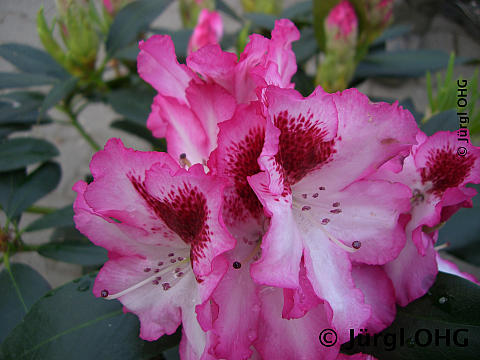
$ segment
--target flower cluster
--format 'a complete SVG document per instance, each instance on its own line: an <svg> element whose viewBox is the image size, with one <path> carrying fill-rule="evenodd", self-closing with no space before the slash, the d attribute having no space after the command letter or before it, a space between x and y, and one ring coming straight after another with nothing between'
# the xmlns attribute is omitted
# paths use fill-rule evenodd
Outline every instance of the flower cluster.
<svg viewBox="0 0 480 360"><path fill-rule="evenodd" d="M392 323L398 304L403 306L426 293L435 279L438 267L435 245L439 225L461 207L469 206L476 191L464 185L480 182L480 149L469 145L465 157L457 154L455 133L442 132L428 138L418 128L411 114L396 104L374 103L354 88L330 95L319 87L306 99L293 89L291 79L297 66L290 44L300 37L297 28L288 20L278 20L270 39L253 34L240 58L211 43L188 55L186 64L178 64L171 38L157 35L140 44L139 75L157 90L147 125L155 136L167 138L168 153L142 152L127 149L115 138L93 157L90 167L94 181L88 185L82 181L76 183L75 221L78 229L94 243L109 250L109 259L96 278L94 295L108 299L119 299L127 311L135 313L141 321L140 337L149 341L174 332L181 323L183 333L180 349L182 359L347 359L339 351L340 345L349 339L350 329L379 332ZM334 329L339 337L335 346L325 347L317 339L323 329ZM356 354L351 359L368 359L366 355Z"/></svg>

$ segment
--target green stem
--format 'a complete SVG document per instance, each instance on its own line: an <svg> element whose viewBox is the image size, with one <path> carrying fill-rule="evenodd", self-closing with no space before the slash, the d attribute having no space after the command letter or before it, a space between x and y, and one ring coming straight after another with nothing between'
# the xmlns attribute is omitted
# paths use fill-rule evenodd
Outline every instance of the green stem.
<svg viewBox="0 0 480 360"><path fill-rule="evenodd" d="M41 206L30 206L30 207L26 209L26 212L38 214L48 214L53 212L57 210L57 209L49 207Z"/></svg>
<svg viewBox="0 0 480 360"><path fill-rule="evenodd" d="M65 106L60 108L68 117L73 125L87 142L92 148L94 150L98 152L101 148L86 131L83 127L78 121L76 117L76 115L70 108L68 104Z"/></svg>

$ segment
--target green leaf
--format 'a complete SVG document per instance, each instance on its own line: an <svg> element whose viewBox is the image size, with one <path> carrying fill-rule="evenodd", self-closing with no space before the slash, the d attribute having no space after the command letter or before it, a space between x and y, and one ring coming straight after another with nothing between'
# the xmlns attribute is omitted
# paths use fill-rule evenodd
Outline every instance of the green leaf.
<svg viewBox="0 0 480 360"><path fill-rule="evenodd" d="M39 113L39 118L43 117L46 112L52 107L54 106L70 94L75 88L78 82L78 79L74 77L70 77L56 84L50 91L46 96L41 106Z"/></svg>
<svg viewBox="0 0 480 360"><path fill-rule="evenodd" d="M14 327L20 322L31 307L40 297L50 290L50 286L42 276L33 269L25 264L13 263L8 268L3 270L0 274L0 291L2 295L0 297L0 311L2 314L2 320L0 323L0 343L4 340Z"/></svg>
<svg viewBox="0 0 480 360"><path fill-rule="evenodd" d="M0 173L0 203L5 213L10 219L15 218L31 205L57 187L61 177L61 171L60 167L57 163L47 162L42 165L26 177L23 170L19 170L12 172L4 173Z"/></svg>
<svg viewBox="0 0 480 360"><path fill-rule="evenodd" d="M55 61L49 54L41 50L24 44L12 43L9 43L0 45L0 56L20 70L20 71L31 74L38 74L46 76L50 76L58 79L62 79L68 77L68 73L58 64Z"/></svg>
<svg viewBox="0 0 480 360"><path fill-rule="evenodd" d="M73 204L71 204L66 206L51 213L45 215L34 221L27 226L24 231L27 232L31 232L45 229L55 227L74 226L73 217L74 214L73 209Z"/></svg>
<svg viewBox="0 0 480 360"><path fill-rule="evenodd" d="M247 13L243 15L245 16L244 17L249 20L257 27L266 29L271 30L274 28L276 19L278 18L276 16L264 13Z"/></svg>
<svg viewBox="0 0 480 360"><path fill-rule="evenodd" d="M154 28L150 30L157 34L170 35L175 46L175 52L178 57L187 57L188 44L193 31L192 29L183 29L175 31L163 28Z"/></svg>
<svg viewBox="0 0 480 360"><path fill-rule="evenodd" d="M46 85L54 84L58 79L40 74L14 73L10 73L0 72L0 89L15 88L21 88L33 86Z"/></svg>
<svg viewBox="0 0 480 360"><path fill-rule="evenodd" d="M99 298L95 298L92 292L95 274L89 274L50 292L36 303L18 326L9 335L0 348L0 358L5 359L25 360L32 359L59 359L80 360L91 359L114 360L146 360L160 355L162 351L178 344L180 339L180 330L171 336L164 336L158 340L153 342L144 341L139 338L139 321L135 315L123 313L121 304L115 300L110 301Z"/></svg>
<svg viewBox="0 0 480 360"><path fill-rule="evenodd" d="M37 251L40 255L60 261L86 266L101 265L107 261L107 251L103 248L96 246L80 233L73 226L57 228L52 235L49 243L40 246Z"/></svg>
<svg viewBox="0 0 480 360"><path fill-rule="evenodd" d="M117 120L112 122L110 126L114 128L122 130L137 136L149 142L153 147L157 151L161 151L166 152L166 144L165 139L161 139L153 137L151 131L147 129L145 125L138 124L137 122L133 122L128 120Z"/></svg>
<svg viewBox="0 0 480 360"><path fill-rule="evenodd" d="M399 50L397 51L380 51L368 54L359 64L356 70L355 78L380 77L419 77L424 75L426 71L433 71L447 67L450 55L440 50ZM462 63L467 60L459 57L456 63Z"/></svg>
<svg viewBox="0 0 480 360"><path fill-rule="evenodd" d="M313 0L313 18L314 16L313 22L315 33L318 45L320 50L325 50L325 44L326 42L324 24L325 20L329 13L332 8L340 2L340 0Z"/></svg>
<svg viewBox="0 0 480 360"><path fill-rule="evenodd" d="M296 56L297 62L298 64L302 64L308 60L318 52L318 46L315 39L315 35L312 28L306 28L301 31L300 39L292 44L292 48Z"/></svg>
<svg viewBox="0 0 480 360"><path fill-rule="evenodd" d="M39 120L38 116L41 105L44 99L44 94L33 92L12 92L10 93L0 95L0 125L28 125L48 123L51 120L47 119Z"/></svg>
<svg viewBox="0 0 480 360"><path fill-rule="evenodd" d="M172 1L173 0L138 0L127 5L116 15L113 23L110 28L106 44L106 48L107 52L110 57L114 56L116 52L130 44L136 39L139 33L147 29L149 24L161 14Z"/></svg>
<svg viewBox="0 0 480 360"><path fill-rule="evenodd" d="M421 130L430 136L439 131L456 131L459 127L459 123L457 115L456 110L452 109L452 110L443 111L429 118L426 123L421 124Z"/></svg>
<svg viewBox="0 0 480 360"><path fill-rule="evenodd" d="M28 138L15 138L11 139L7 139L6 141L0 142L0 171L3 172L21 168L28 165L48 160L55 156L59 155L59 151L54 145L47 141L42 139Z"/></svg>
<svg viewBox="0 0 480 360"><path fill-rule="evenodd" d="M377 359L402 360L425 360L478 359L478 354L480 350L480 310L477 303L480 298L480 286L456 276L439 272L435 283L426 295L403 308L397 306L397 316L392 325L378 335L377 346L360 346L358 342L359 337L356 338L354 352L361 352L374 355ZM439 343L435 345L435 331L442 335L449 331L450 344L446 346L446 339L439 338ZM429 346L420 346L428 342L428 331L433 337ZM342 345L342 351L347 351L347 345ZM462 346L466 337L469 345ZM396 344L392 346L393 340L395 335ZM463 328L467 331L456 332ZM416 333L418 342L414 341ZM404 341L402 345L402 332ZM365 338L360 337L365 342ZM373 345L373 339L370 340Z"/></svg>
<svg viewBox="0 0 480 360"><path fill-rule="evenodd" d="M384 43L388 40L396 38L404 35L407 34L412 31L413 27L413 25L409 24L400 24L398 25L392 26L388 28L377 38L371 43L371 46L376 46L380 45Z"/></svg>
<svg viewBox="0 0 480 360"><path fill-rule="evenodd" d="M221 0L216 0L216 9L223 12L230 17L240 23L243 23L243 19L237 15L237 14L225 1Z"/></svg>
<svg viewBox="0 0 480 360"><path fill-rule="evenodd" d="M314 89L314 79L313 77L306 74L302 69L298 69L296 73L293 77L292 81L295 85L295 89L301 93L302 95L306 97L310 95Z"/></svg>
<svg viewBox="0 0 480 360"><path fill-rule="evenodd" d="M29 125L0 125L0 140L6 138L11 134L18 131L26 131L30 129L32 127Z"/></svg>
<svg viewBox="0 0 480 360"><path fill-rule="evenodd" d="M283 10L282 15L281 13L280 18L285 18L292 19L306 15L308 15L312 13L313 7L312 1L308 0L310 1L305 1L293 4L293 5Z"/></svg>
<svg viewBox="0 0 480 360"><path fill-rule="evenodd" d="M152 88L143 87L141 88L125 88L113 91L108 94L107 99L114 110L119 114L124 116L128 119L140 124L145 125L150 112L151 105L153 101L153 97L155 96L155 92Z"/></svg>

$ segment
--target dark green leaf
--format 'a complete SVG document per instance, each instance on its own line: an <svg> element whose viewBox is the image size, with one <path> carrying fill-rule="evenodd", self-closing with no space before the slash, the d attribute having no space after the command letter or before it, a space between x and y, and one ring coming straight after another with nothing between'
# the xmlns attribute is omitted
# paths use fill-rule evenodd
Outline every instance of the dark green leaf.
<svg viewBox="0 0 480 360"><path fill-rule="evenodd" d="M330 11L334 6L340 2L340 0L313 0L313 15L314 19L313 23L314 27L315 35L320 50L324 50L326 41L325 37L324 22Z"/></svg>
<svg viewBox="0 0 480 360"><path fill-rule="evenodd" d="M62 79L68 76L68 73L58 64L55 61L48 53L33 47L24 44L10 43L0 45L0 56L9 62L21 71L26 73L37 74L54 77L55 78Z"/></svg>
<svg viewBox="0 0 480 360"><path fill-rule="evenodd" d="M4 211L10 219L15 218L21 214L24 210L51 191L56 188L60 180L61 174L60 166L56 163L48 162L42 165L32 173L25 177L23 171L17 171L5 173L0 173L0 203Z"/></svg>
<svg viewBox="0 0 480 360"><path fill-rule="evenodd" d="M161 139L153 137L151 131L146 128L145 125L137 124L139 123L126 120L118 120L111 123L111 127L125 131L137 136L147 141L152 145L155 150L160 151L166 151L166 146L165 139Z"/></svg>
<svg viewBox="0 0 480 360"><path fill-rule="evenodd" d="M12 92L10 93L0 95L0 124L2 125L6 124L11 125L28 125L48 123L51 120L45 119L39 120L39 110L44 99L44 95L40 93L30 92Z"/></svg>
<svg viewBox="0 0 480 360"><path fill-rule="evenodd" d="M318 47L317 43L315 39L315 35L312 28L306 28L301 31L300 39L292 44L292 48L296 56L297 62L300 64L305 62L308 60L318 52Z"/></svg>
<svg viewBox="0 0 480 360"><path fill-rule="evenodd" d="M388 40L396 38L406 34L410 32L413 28L414 27L410 24L400 24L388 28L376 39L372 42L371 46L377 46L384 43Z"/></svg>
<svg viewBox="0 0 480 360"><path fill-rule="evenodd" d="M122 60L132 61L136 61L138 56L139 52L138 44L133 44L123 48L116 52L116 53L115 57Z"/></svg>
<svg viewBox="0 0 480 360"><path fill-rule="evenodd" d="M59 359L80 360L91 359L114 360L146 360L159 355L163 351L178 344L180 339L180 330L171 336L164 336L157 341L151 342L144 341L139 338L139 323L136 315L123 313L121 304L115 300L110 301L95 297L92 293L94 274L85 276L50 292L36 303L22 321L7 338L0 348L0 358L5 359L25 360L32 359Z"/></svg>
<svg viewBox="0 0 480 360"><path fill-rule="evenodd" d="M184 29L173 31L168 29L162 28L155 28L151 31L158 34L170 35L175 46L175 52L178 57L187 57L187 52L188 44L193 31L192 29Z"/></svg>
<svg viewBox="0 0 480 360"><path fill-rule="evenodd" d="M310 95L314 89L314 81L313 77L310 76L305 73L302 69L298 69L295 75L293 76L292 81L295 85L295 89L301 93L305 97Z"/></svg>
<svg viewBox="0 0 480 360"><path fill-rule="evenodd" d="M216 0L216 9L223 12L228 15L233 19L241 23L243 23L243 21L229 5L222 0Z"/></svg>
<svg viewBox="0 0 480 360"><path fill-rule="evenodd" d="M307 15L312 13L313 7L312 1L308 0L310 1L304 1L297 3L296 3L289 7L284 10L283 11L280 17L283 18L293 19L297 17Z"/></svg>
<svg viewBox="0 0 480 360"><path fill-rule="evenodd" d="M18 131L25 131L30 129L32 127L29 125L3 125L5 126L0 126L0 140L1 140L8 137L11 134Z"/></svg>
<svg viewBox="0 0 480 360"><path fill-rule="evenodd" d="M66 206L51 213L45 215L34 221L28 225L25 229L26 232L31 232L45 229L53 227L57 227L74 226L73 217L74 213L72 204Z"/></svg>
<svg viewBox="0 0 480 360"><path fill-rule="evenodd" d="M359 64L356 70L355 78L380 77L417 77L424 76L427 71L435 71L447 67L449 59L449 54L439 50L399 50L397 51L380 51L368 54ZM457 63L463 63L467 59L457 59Z"/></svg>
<svg viewBox="0 0 480 360"><path fill-rule="evenodd" d="M421 124L421 130L425 132L426 134L430 136L439 131L456 131L459 127L459 123L456 111L455 109L444 111L433 116L425 123Z"/></svg>
<svg viewBox="0 0 480 360"><path fill-rule="evenodd" d="M356 337L354 352L362 352L372 354L378 359L401 360L425 360L478 359L478 354L480 350L480 310L477 303L480 298L480 286L456 276L440 272L435 283L426 295L403 308L397 306L397 315L393 324L378 335L377 346L360 346L357 340L366 341L365 337ZM450 343L446 346L446 339L439 338L438 346L435 342L435 331L442 335L449 333ZM427 346L420 346L428 343L428 332L432 335L431 343ZM341 351L348 351L345 344ZM468 338L468 345L463 341ZM417 334L417 341L414 340ZM467 331L458 331L463 329ZM373 339L370 340L373 345Z"/></svg>
<svg viewBox="0 0 480 360"><path fill-rule="evenodd" d="M139 33L147 29L149 24L162 13L173 0L138 0L127 5L116 15L113 24L111 25L106 44L107 52L109 56L114 56L116 52L130 44L136 39Z"/></svg>
<svg viewBox="0 0 480 360"><path fill-rule="evenodd" d="M14 138L12 139L7 139L6 141L0 142L0 172L3 172L21 168L27 165L34 164L34 163L46 161L59 154L58 150L54 145L47 141L42 139L28 138Z"/></svg>
<svg viewBox="0 0 480 360"><path fill-rule="evenodd" d="M128 119L136 122L139 124L145 125L147 119L149 115L151 106L155 92L152 88L142 87L144 88L124 88L110 92L107 99L114 110L119 114L124 116Z"/></svg>
<svg viewBox="0 0 480 360"><path fill-rule="evenodd" d="M257 27L266 29L271 30L274 28L277 17L269 14L261 13L247 13L243 16L249 20Z"/></svg>
<svg viewBox="0 0 480 360"><path fill-rule="evenodd" d="M8 73L0 72L0 89L15 88L21 88L33 86L44 85L49 85L55 83L58 79L40 74L14 73Z"/></svg>
<svg viewBox="0 0 480 360"><path fill-rule="evenodd" d="M103 248L96 246L85 237L73 226L57 228L52 235L49 243L42 245L37 251L40 255L60 261L77 264L85 266L96 266L104 264L107 260L107 251Z"/></svg>
<svg viewBox="0 0 480 360"><path fill-rule="evenodd" d="M46 96L40 108L39 117L43 117L43 116L50 108L54 106L62 100L67 96L74 90L77 84L78 79L74 77L69 78L56 84L50 91Z"/></svg>
<svg viewBox="0 0 480 360"><path fill-rule="evenodd" d="M412 99L409 97L399 102L399 105L408 110L414 117L417 122L418 123L423 117L423 113L417 111L414 104Z"/></svg>
<svg viewBox="0 0 480 360"><path fill-rule="evenodd" d="M0 297L0 311L2 315L2 320L0 323L0 343L4 340L11 331L23 318L27 312L36 301L48 291L50 290L50 285L45 281L43 277L30 267L19 263L15 263L10 265L10 271L4 269L0 274L0 291L2 295Z"/></svg>

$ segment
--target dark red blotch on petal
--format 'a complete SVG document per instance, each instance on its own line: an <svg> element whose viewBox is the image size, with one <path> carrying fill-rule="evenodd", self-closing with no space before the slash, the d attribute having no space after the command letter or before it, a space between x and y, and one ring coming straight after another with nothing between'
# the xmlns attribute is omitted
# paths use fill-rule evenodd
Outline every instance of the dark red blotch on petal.
<svg viewBox="0 0 480 360"><path fill-rule="evenodd" d="M427 158L426 166L421 171L422 182L425 183L429 181L433 183L433 187L428 191L440 196L449 188L453 188L459 186L469 175L475 161L474 157L470 155L463 157L458 155L456 149L449 146L439 149L431 150Z"/></svg>
<svg viewBox="0 0 480 360"><path fill-rule="evenodd" d="M130 179L135 189L159 218L187 244L191 246L190 257L192 262L199 258L204 258L204 250L210 240L211 235L207 221L210 214L205 196L196 186L192 186L186 183L171 190L161 199L155 197L147 192L144 182L132 177Z"/></svg>
<svg viewBox="0 0 480 360"><path fill-rule="evenodd" d="M334 145L334 140L323 141L327 134L326 130L320 126L321 124L314 121L312 114L303 115L301 114L296 117L291 117L287 111L282 111L274 119L274 124L281 132L279 140L279 148L276 159L283 170L284 177L288 185L292 185L301 180L311 170L320 168L323 164L327 163L335 152Z"/></svg>
<svg viewBox="0 0 480 360"><path fill-rule="evenodd" d="M225 171L225 175L232 177L234 181L234 185L236 196L226 200L226 205L233 218L241 220L245 215L243 209L248 210L252 216L257 217L262 213L262 206L247 180L247 176L255 175L261 171L257 161L262 151L265 135L265 129L262 125L250 129L244 139L229 146L227 158L227 165Z"/></svg>

